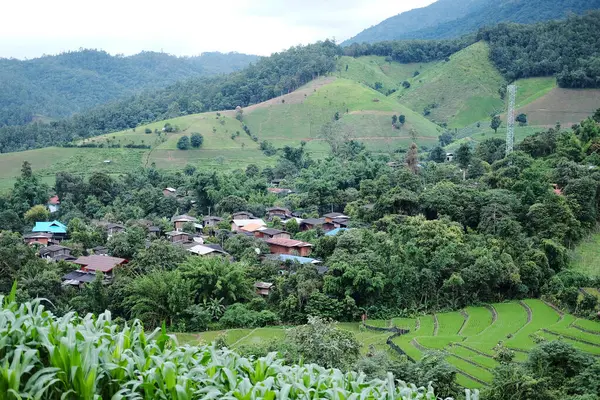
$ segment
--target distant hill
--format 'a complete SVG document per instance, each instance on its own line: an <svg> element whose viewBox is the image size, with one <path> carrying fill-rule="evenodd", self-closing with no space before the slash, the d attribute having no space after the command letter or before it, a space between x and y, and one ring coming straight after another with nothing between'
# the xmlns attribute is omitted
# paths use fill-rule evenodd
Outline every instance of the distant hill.
<svg viewBox="0 0 600 400"><path fill-rule="evenodd" d="M532 23L564 18L571 13L581 14L589 10L600 8L600 0L439 0L428 7L412 10L387 19L377 25L367 29L341 44L346 45L365 42L370 43L389 40L412 39L437 39L452 38L477 31L481 27L493 25L502 22Z"/></svg>
<svg viewBox="0 0 600 400"><path fill-rule="evenodd" d="M0 59L0 126L25 124L39 117L51 118L64 117L144 90L161 88L185 78L225 74L242 69L252 62L257 61L257 56L234 53L207 53L194 57L177 57L163 53L143 52L129 57L113 56L103 51L91 50L81 50L52 56L45 56L30 60Z"/></svg>

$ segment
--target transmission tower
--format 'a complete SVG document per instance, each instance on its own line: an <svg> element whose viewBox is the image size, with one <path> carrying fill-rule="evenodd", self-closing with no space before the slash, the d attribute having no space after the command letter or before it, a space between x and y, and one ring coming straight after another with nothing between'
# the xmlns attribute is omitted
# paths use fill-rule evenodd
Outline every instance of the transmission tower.
<svg viewBox="0 0 600 400"><path fill-rule="evenodd" d="M507 125L506 148L506 156L513 152L514 140L515 111L515 107L517 86L515 85L509 85L507 89L509 97L508 111L507 116Z"/></svg>

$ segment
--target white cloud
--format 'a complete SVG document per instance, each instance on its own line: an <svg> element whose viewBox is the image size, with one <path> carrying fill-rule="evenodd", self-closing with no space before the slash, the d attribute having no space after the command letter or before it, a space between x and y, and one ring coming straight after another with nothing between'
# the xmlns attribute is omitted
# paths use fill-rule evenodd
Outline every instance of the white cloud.
<svg viewBox="0 0 600 400"><path fill-rule="evenodd" d="M145 50L162 51L179 55L192 55L207 51L234 51L265 55L296 45L334 37L339 41L347 39L364 29L400 12L430 4L433 0L231 0L220 1L200 0L193 1L183 0L158 1L154 0L106 0L99 2L76 0L23 0L2 4L4 19L0 27L0 57L29 58L81 48L101 48L111 53L133 54Z"/></svg>

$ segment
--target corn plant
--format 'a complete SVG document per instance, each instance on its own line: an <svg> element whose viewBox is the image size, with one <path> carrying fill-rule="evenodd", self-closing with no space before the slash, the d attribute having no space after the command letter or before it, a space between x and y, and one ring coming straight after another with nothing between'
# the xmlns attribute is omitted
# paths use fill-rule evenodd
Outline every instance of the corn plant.
<svg viewBox="0 0 600 400"><path fill-rule="evenodd" d="M121 328L112 322L109 311L98 316L88 315L82 318L72 313L59 318L44 308L40 301L22 304L15 303L14 292L0 299L0 394L5 399L94 400L104 399L121 400L172 399L177 400L210 399L252 400L257 399L328 399L334 400L385 399L405 400L410 399L435 400L433 388L419 388L394 379L391 374L384 380L368 380L364 374L323 368L317 365L285 365L274 353L262 358L244 358L227 349L217 349L211 346L181 346L162 329L147 334L138 320ZM477 400L477 393L467 393L467 399Z"/></svg>

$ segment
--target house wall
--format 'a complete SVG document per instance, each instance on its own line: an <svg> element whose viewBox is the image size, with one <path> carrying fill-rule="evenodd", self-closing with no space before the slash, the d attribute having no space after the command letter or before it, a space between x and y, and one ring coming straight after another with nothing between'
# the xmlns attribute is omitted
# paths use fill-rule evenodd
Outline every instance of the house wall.
<svg viewBox="0 0 600 400"><path fill-rule="evenodd" d="M282 233L278 234L272 237L275 238L281 238L290 239L291 237L292 236L288 233Z"/></svg>
<svg viewBox="0 0 600 400"><path fill-rule="evenodd" d="M269 244L270 249L271 253L276 254L291 254L289 255L297 254L302 257L307 257L311 252L311 247L287 247L271 244Z"/></svg>
<svg viewBox="0 0 600 400"><path fill-rule="evenodd" d="M46 245L48 245L49 241L49 239L47 238L27 238L29 239L25 239L27 244L30 244L36 242Z"/></svg>
<svg viewBox="0 0 600 400"><path fill-rule="evenodd" d="M179 231L182 230L185 223L184 221L177 221L174 223L175 229L175 230Z"/></svg>

